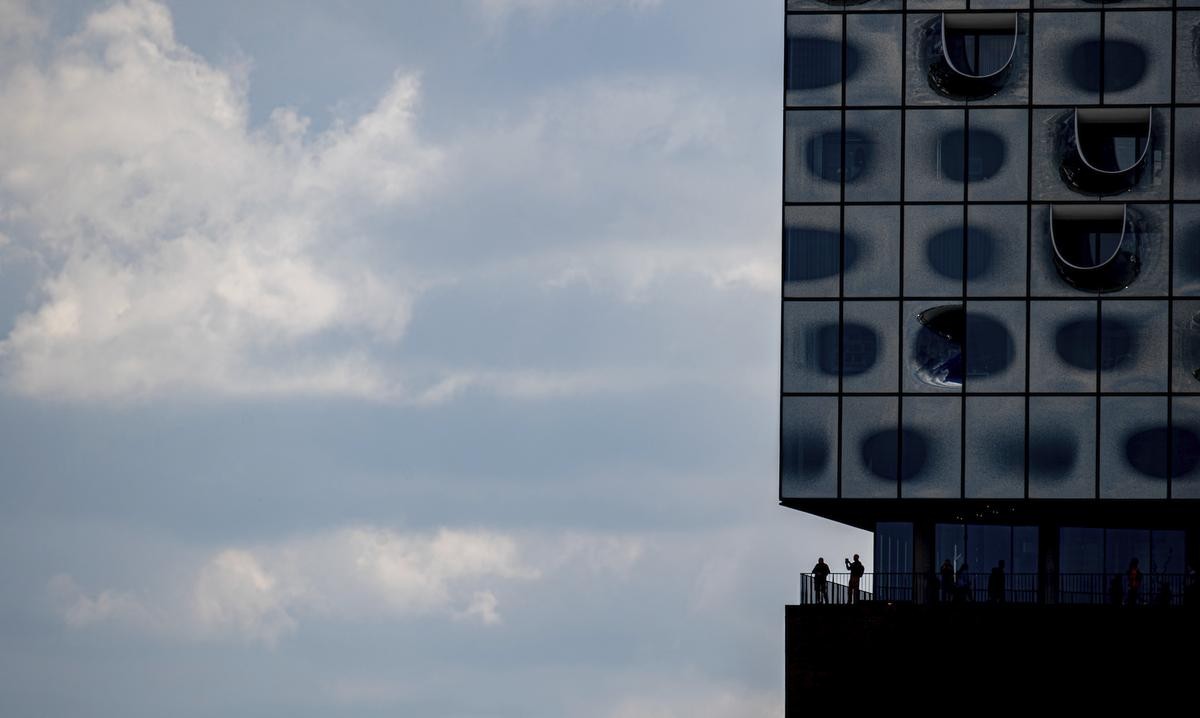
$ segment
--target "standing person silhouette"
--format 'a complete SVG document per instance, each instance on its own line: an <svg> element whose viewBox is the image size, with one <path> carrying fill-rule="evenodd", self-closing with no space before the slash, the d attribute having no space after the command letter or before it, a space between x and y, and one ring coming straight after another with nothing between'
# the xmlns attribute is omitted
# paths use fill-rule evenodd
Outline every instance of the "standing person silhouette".
<svg viewBox="0 0 1200 718"><path fill-rule="evenodd" d="M816 593L816 604L828 603L827 578L831 571L828 565L824 562L823 557L819 557L817 563L813 568L811 572L813 576Z"/></svg>
<svg viewBox="0 0 1200 718"><path fill-rule="evenodd" d="M955 588L955 572L950 559L945 559L940 569L940 573L942 592L942 602L949 602L954 598Z"/></svg>
<svg viewBox="0 0 1200 718"><path fill-rule="evenodd" d="M1005 601L1005 560L999 560L998 565L992 569L988 583L988 592L989 602L996 603L1001 603Z"/></svg>
<svg viewBox="0 0 1200 718"><path fill-rule="evenodd" d="M1127 596L1126 605L1132 606L1137 604L1139 600L1139 592L1142 579L1142 574L1139 568L1139 562L1137 558L1133 558L1130 562L1126 575L1128 592Z"/></svg>
<svg viewBox="0 0 1200 718"><path fill-rule="evenodd" d="M860 562L858 554L854 554L853 564L849 559L844 559L846 567L850 574L848 585L848 603L853 604L858 602L860 581L865 572L865 566Z"/></svg>

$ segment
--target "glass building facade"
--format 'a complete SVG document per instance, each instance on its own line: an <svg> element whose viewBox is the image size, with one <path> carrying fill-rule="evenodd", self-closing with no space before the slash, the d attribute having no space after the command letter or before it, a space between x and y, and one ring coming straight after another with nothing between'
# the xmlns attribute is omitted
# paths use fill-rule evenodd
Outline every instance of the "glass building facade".
<svg viewBox="0 0 1200 718"><path fill-rule="evenodd" d="M920 572L923 552L940 562L945 540L955 553L1033 572L1050 561L1111 571L1111 557L1153 546L1179 570L1194 540L1200 485L1200 0L869 0L857 2L786 0L779 500L788 506L886 533L887 546L914 544Z"/></svg>

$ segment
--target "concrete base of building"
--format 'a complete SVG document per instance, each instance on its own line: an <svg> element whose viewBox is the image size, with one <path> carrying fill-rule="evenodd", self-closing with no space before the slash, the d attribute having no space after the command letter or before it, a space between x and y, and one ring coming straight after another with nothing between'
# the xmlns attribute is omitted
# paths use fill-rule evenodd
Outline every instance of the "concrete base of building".
<svg viewBox="0 0 1200 718"><path fill-rule="evenodd" d="M1133 690L1153 694L1191 691L1200 657L1200 609L1185 607L990 604L936 605L866 602L856 605L786 606L786 717L801 716L816 707L859 700L873 703L924 696L936 703L938 695L975 696L986 701L989 695L1047 695L1060 697L1082 691L1090 696L1089 703Z"/></svg>

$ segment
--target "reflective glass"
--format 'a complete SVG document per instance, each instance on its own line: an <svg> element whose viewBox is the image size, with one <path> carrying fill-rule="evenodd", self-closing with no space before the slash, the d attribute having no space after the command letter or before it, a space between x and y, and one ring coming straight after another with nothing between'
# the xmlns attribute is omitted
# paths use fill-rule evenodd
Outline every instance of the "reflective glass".
<svg viewBox="0 0 1200 718"><path fill-rule="evenodd" d="M906 123L905 198L911 201L962 201L964 197L964 175L966 171L964 111L957 109L906 110Z"/></svg>
<svg viewBox="0 0 1200 718"><path fill-rule="evenodd" d="M898 201L900 197L900 114L898 110L847 110L846 115L846 151L845 196L847 201Z"/></svg>
<svg viewBox="0 0 1200 718"><path fill-rule="evenodd" d="M1200 299L1174 301L1172 310L1173 326L1172 390L1179 392L1200 392Z"/></svg>
<svg viewBox="0 0 1200 718"><path fill-rule="evenodd" d="M786 202L839 202L841 197L842 165L842 146L841 113L837 111L790 111L785 113L785 181L784 194Z"/></svg>
<svg viewBox="0 0 1200 718"><path fill-rule="evenodd" d="M1174 281L1173 290L1176 296L1200 296L1200 205L1176 205L1174 213L1173 238L1172 243L1174 255Z"/></svg>
<svg viewBox="0 0 1200 718"><path fill-rule="evenodd" d="M1026 291L1027 253L1027 207L1015 205L969 205L968 209L967 258L967 295L1008 296L1024 296Z"/></svg>
<svg viewBox="0 0 1200 718"><path fill-rule="evenodd" d="M782 401L780 470L781 474L781 491L784 498L797 497L812 497L835 498L837 490L837 397L784 397Z"/></svg>
<svg viewBox="0 0 1200 718"><path fill-rule="evenodd" d="M1026 306L1024 301L990 301L972 301L967 304L966 337L966 390L982 392L1025 392L1025 322Z"/></svg>
<svg viewBox="0 0 1200 718"><path fill-rule="evenodd" d="M958 393L962 391L962 382L965 369L963 351L965 336L965 319L961 303L932 300L904 301L903 332L904 369L901 380L903 391L939 393Z"/></svg>
<svg viewBox="0 0 1200 718"><path fill-rule="evenodd" d="M842 340L843 344L843 392L886 392L898 390L897 373L898 369L899 335L898 317L899 303L894 301L871 301L867 302L847 302L843 304Z"/></svg>
<svg viewBox="0 0 1200 718"><path fill-rule="evenodd" d="M846 17L848 43L847 50L846 104L851 105L896 105L901 103L900 93L902 72L902 16L898 14L851 14ZM849 60L850 56L855 59L852 65Z"/></svg>
<svg viewBox="0 0 1200 718"><path fill-rule="evenodd" d="M838 293L841 253L840 212L837 206L817 207L788 207L784 213L784 297L836 297ZM847 265L853 268L856 257L848 246Z"/></svg>
<svg viewBox="0 0 1200 718"><path fill-rule="evenodd" d="M1167 397L1122 397L1106 396L1101 398L1100 423L1101 432L1100 477L1100 498L1166 498L1169 470L1167 408Z"/></svg>
<svg viewBox="0 0 1200 718"><path fill-rule="evenodd" d="M1167 390L1167 359L1168 307L1166 301L1137 301L1103 300L1101 304L1101 390L1107 392L1158 392Z"/></svg>
<svg viewBox="0 0 1200 718"><path fill-rule="evenodd" d="M1171 102L1171 75L1172 49L1168 43L1161 40L1172 35L1172 14L1168 12L1116 12L1108 10L1105 17L1104 44L1104 103L1109 104L1142 104Z"/></svg>
<svg viewBox="0 0 1200 718"><path fill-rule="evenodd" d="M966 399L966 422L965 489L967 498L1022 498L1024 494L1024 447L1025 437L1024 396L1005 397L973 396Z"/></svg>
<svg viewBox="0 0 1200 718"><path fill-rule="evenodd" d="M1028 112L1020 109L977 109L969 112L966 175L968 183L968 196L971 201L1010 200L1025 200L1027 196L1027 158Z"/></svg>
<svg viewBox="0 0 1200 718"><path fill-rule="evenodd" d="M1029 498L1095 498L1096 397L1092 396L1070 397L1031 396L1029 412Z"/></svg>
<svg viewBox="0 0 1200 718"><path fill-rule="evenodd" d="M1030 305L1030 347L1029 387L1033 392L1095 392L1097 373L1097 303L1093 301L1035 301Z"/></svg>
<svg viewBox="0 0 1200 718"><path fill-rule="evenodd" d="M914 205L906 208L904 224L905 248L904 290L905 296L961 297L963 293L964 256L963 205Z"/></svg>
<svg viewBox="0 0 1200 718"><path fill-rule="evenodd" d="M1176 118L1180 131L1177 140L1178 151L1175 172L1175 195L1177 199L1200 200L1200 108L1177 108ZM1200 101L1200 91L1198 89L1193 101ZM1197 32L1197 45L1200 46L1200 28Z"/></svg>
<svg viewBox="0 0 1200 718"><path fill-rule="evenodd" d="M1035 23L1033 97L1034 103L1039 105L1054 104L1072 105L1079 104L1098 104L1100 91L1100 13L1096 12L1038 13Z"/></svg>
<svg viewBox="0 0 1200 718"><path fill-rule="evenodd" d="M922 397L910 396L905 398L902 408L903 418L901 469L901 497L906 498L957 498L961 496L961 400L957 397Z"/></svg>
<svg viewBox="0 0 1200 718"><path fill-rule="evenodd" d="M852 206L845 206L844 213L846 256L844 284L845 295L850 297L871 296L898 296L900 292L899 266L900 262L900 206Z"/></svg>
<svg viewBox="0 0 1200 718"><path fill-rule="evenodd" d="M898 400L893 397L863 397L847 396L842 399L842 496L857 498L895 498L897 494L898 436L897 428Z"/></svg>
<svg viewBox="0 0 1200 718"><path fill-rule="evenodd" d="M839 341L838 302L785 302L783 309L783 392L833 392L838 390Z"/></svg>
<svg viewBox="0 0 1200 718"><path fill-rule="evenodd" d="M1172 468L1171 493L1173 498L1200 498L1200 397L1192 396L1176 396L1171 399L1172 447Z"/></svg>
<svg viewBox="0 0 1200 718"><path fill-rule="evenodd" d="M837 105L841 103L842 89L842 24L840 15L811 14L807 15L788 16L786 24L786 104L790 106L809 105Z"/></svg>

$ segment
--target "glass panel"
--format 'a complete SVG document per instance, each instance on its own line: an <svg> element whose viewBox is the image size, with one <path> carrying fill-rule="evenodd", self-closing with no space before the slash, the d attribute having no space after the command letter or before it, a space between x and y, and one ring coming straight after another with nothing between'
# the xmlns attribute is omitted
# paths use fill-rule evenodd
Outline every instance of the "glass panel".
<svg viewBox="0 0 1200 718"><path fill-rule="evenodd" d="M1025 303L1021 301L973 301L968 304L966 327L966 391L1007 392L1023 392L1025 388Z"/></svg>
<svg viewBox="0 0 1200 718"><path fill-rule="evenodd" d="M901 496L907 498L959 498L961 493L961 400L957 397L921 397L911 396L905 398L902 408L903 416L901 470Z"/></svg>
<svg viewBox="0 0 1200 718"><path fill-rule="evenodd" d="M1185 98L1200 98L1200 42L1196 42L1200 34L1200 11L1182 11L1177 13L1176 51L1177 55L1176 95L1178 101L1185 101ZM1195 122L1186 122L1176 111L1180 128L1195 128ZM1179 177L1176 178L1176 198L1180 197ZM1180 161L1184 160L1186 153L1181 146Z"/></svg>
<svg viewBox="0 0 1200 718"><path fill-rule="evenodd" d="M898 523L877 523L875 528L874 543L874 598L878 600L912 600L913 542L913 527L911 523Z"/></svg>
<svg viewBox="0 0 1200 718"><path fill-rule="evenodd" d="M841 197L842 154L841 114L837 111L787 111L785 115L785 202L838 202Z"/></svg>
<svg viewBox="0 0 1200 718"><path fill-rule="evenodd" d="M786 23L787 49L785 101L787 105L841 105L842 59L842 37L841 16L832 14L824 15L814 14L799 16L788 16Z"/></svg>
<svg viewBox="0 0 1200 718"><path fill-rule="evenodd" d="M1100 14L1096 12L1038 14L1036 21L1034 60L1033 96L1035 104L1095 104L1099 103L1100 37Z"/></svg>
<svg viewBox="0 0 1200 718"><path fill-rule="evenodd" d="M1038 528L1031 526L1018 526L1013 528L1013 573L1030 574L1038 572Z"/></svg>
<svg viewBox="0 0 1200 718"><path fill-rule="evenodd" d="M967 175L969 199L973 201L988 200L1025 200L1027 196L1027 158L1028 115L1026 110L1013 109L971 110L968 119L969 129L967 147Z"/></svg>
<svg viewBox="0 0 1200 718"><path fill-rule="evenodd" d="M1004 601L1004 589L1008 582L1007 575L1012 572L1012 529L1008 526L980 525L967 525L967 550L970 572L980 579L972 582L977 600ZM992 573L997 570L1001 571L1005 577L994 587L999 589L999 593L993 593Z"/></svg>
<svg viewBox="0 0 1200 718"><path fill-rule="evenodd" d="M1175 173L1175 198L1180 199L1200 200L1200 108L1181 108L1176 109L1176 117L1179 129L1177 164ZM1192 207L1178 207L1177 211L1181 209L1196 210ZM1200 90L1191 97L1200 99ZM1200 27L1195 33L1200 38ZM1200 40L1196 45L1200 49Z"/></svg>
<svg viewBox="0 0 1200 718"><path fill-rule="evenodd" d="M1109 104L1135 104L1166 103L1171 101L1171 47L1162 39L1172 36L1172 16L1170 12L1118 12L1108 11L1105 16L1104 45L1104 103Z"/></svg>
<svg viewBox="0 0 1200 718"><path fill-rule="evenodd" d="M905 187L906 199L913 201L962 201L964 197L965 150L964 111L956 109L929 109L925 110L907 110L905 146L906 150Z"/></svg>
<svg viewBox="0 0 1200 718"><path fill-rule="evenodd" d="M1078 201L1086 196L1073 191L1064 181L1060 171L1062 160L1069 145L1068 141L1074 121L1074 109L1055 109L1041 108L1033 110L1032 165L1032 196L1035 201ZM1039 82L1042 74L1040 67L1036 74L1035 82ZM1034 220L1036 229L1038 217L1035 213ZM1047 227L1049 213L1046 209ZM1042 29L1038 22L1038 33Z"/></svg>
<svg viewBox="0 0 1200 718"><path fill-rule="evenodd" d="M896 471L898 459L897 438L897 426L898 400L893 397L861 397L847 396L842 399L842 496L848 498L895 498L897 494Z"/></svg>
<svg viewBox="0 0 1200 718"><path fill-rule="evenodd" d="M1167 296L1168 291L1170 268L1170 248L1168 206L1161 204L1129 204L1127 208L1127 215L1131 230L1136 232L1140 268L1136 278L1125 291L1142 296L1155 295Z"/></svg>
<svg viewBox="0 0 1200 718"><path fill-rule="evenodd" d="M1171 120L1169 108L1154 108L1151 113L1152 120L1151 146L1146 159L1149 165L1144 173L1138 186L1134 189L1113 197L1111 201L1125 202L1130 201L1153 201L1169 199L1171 146Z"/></svg>
<svg viewBox="0 0 1200 718"><path fill-rule="evenodd" d="M1167 401L1165 397L1110 397L1101 398L1101 435L1100 494L1102 498L1167 498L1168 456Z"/></svg>
<svg viewBox="0 0 1200 718"><path fill-rule="evenodd" d="M844 290L846 296L898 296L900 292L899 272L900 236L900 206L846 206L844 211L846 251Z"/></svg>
<svg viewBox="0 0 1200 718"><path fill-rule="evenodd" d="M846 112L846 179L845 196L848 201L898 201L900 197L900 115L898 110L851 110Z"/></svg>
<svg viewBox="0 0 1200 718"><path fill-rule="evenodd" d="M780 470L781 474L781 495L785 498L810 497L835 498L837 494L837 397L784 397L782 401Z"/></svg>
<svg viewBox="0 0 1200 718"><path fill-rule="evenodd" d="M1167 390L1167 356L1168 310L1166 301L1124 301L1102 300L1101 308L1101 390L1120 392L1150 392Z"/></svg>
<svg viewBox="0 0 1200 718"><path fill-rule="evenodd" d="M935 300L910 301L904 302L904 371L902 379L902 390L909 391L940 393L961 393L964 370L962 347L965 336L965 320L961 303Z"/></svg>
<svg viewBox="0 0 1200 718"><path fill-rule="evenodd" d="M999 296L1006 295L1025 296L1027 242L1026 207L1010 205L973 205L968 207L967 283L968 295L982 295Z"/></svg>
<svg viewBox="0 0 1200 718"><path fill-rule="evenodd" d="M898 390L898 372L899 330L898 323L899 301L873 301L869 302L846 302L843 306L843 392L889 392Z"/></svg>
<svg viewBox="0 0 1200 718"><path fill-rule="evenodd" d="M1186 532L1177 530L1157 530L1151 532L1150 562L1149 568L1152 573L1183 574L1186 570L1184 542Z"/></svg>
<svg viewBox="0 0 1200 718"><path fill-rule="evenodd" d="M1030 309L1030 390L1037 392L1093 392L1096 386L1097 316L1097 303L1093 301L1032 301Z"/></svg>
<svg viewBox="0 0 1200 718"><path fill-rule="evenodd" d="M816 207L789 207L784 210L784 297L834 297L838 295L839 271L841 260L840 210L835 206ZM852 262L855 258L848 247L847 264L853 266Z"/></svg>
<svg viewBox="0 0 1200 718"><path fill-rule="evenodd" d="M1060 533L1060 585L1058 600L1062 603L1101 603L1106 601L1108 581L1105 576L1105 533L1104 529L1084 528L1061 528Z"/></svg>
<svg viewBox="0 0 1200 718"><path fill-rule="evenodd" d="M949 10L966 8L966 0L908 0L907 4L907 8L912 10L933 9L945 9Z"/></svg>
<svg viewBox="0 0 1200 718"><path fill-rule="evenodd" d="M902 15L852 14L847 16L847 37L851 39L847 54L847 75L846 102L850 105L896 105L901 103L900 95L902 64Z"/></svg>
<svg viewBox="0 0 1200 718"><path fill-rule="evenodd" d="M964 260L963 255L963 205L913 205L906 208L904 228L905 243L904 292L906 296L933 296L962 297Z"/></svg>
<svg viewBox="0 0 1200 718"><path fill-rule="evenodd" d="M787 11L836 11L848 6L857 12L868 11L890 11L899 10L902 6L901 0L876 0L839 2L839 0L787 0L786 7Z"/></svg>
<svg viewBox="0 0 1200 718"><path fill-rule="evenodd" d="M1029 498L1093 498L1095 494L1095 421L1096 401L1094 397L1055 397L1031 396L1029 414Z"/></svg>
<svg viewBox="0 0 1200 718"><path fill-rule="evenodd" d="M1200 498L1200 397L1173 397L1171 401L1172 413L1172 468L1171 493L1173 498L1182 498L1191 499Z"/></svg>
<svg viewBox="0 0 1200 718"><path fill-rule="evenodd" d="M1173 302L1173 331L1172 390L1182 392L1200 392L1200 300L1182 300Z"/></svg>
<svg viewBox="0 0 1200 718"><path fill-rule="evenodd" d="M1024 494L1024 409L1025 401L1023 397L968 397L966 404L966 497L971 498L1022 498Z"/></svg>
<svg viewBox="0 0 1200 718"><path fill-rule="evenodd" d="M839 329L837 302L785 302L783 310L784 335L783 340L783 392L836 392L838 387Z"/></svg>
<svg viewBox="0 0 1200 718"><path fill-rule="evenodd" d="M1172 244L1174 253L1174 294L1179 295L1200 296L1200 205L1187 205L1177 204L1175 208L1173 240ZM1196 170L1200 175L1200 166Z"/></svg>

